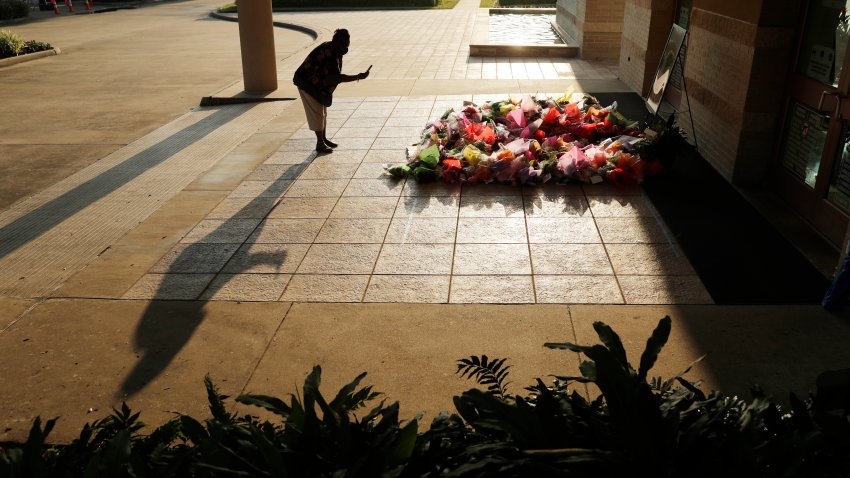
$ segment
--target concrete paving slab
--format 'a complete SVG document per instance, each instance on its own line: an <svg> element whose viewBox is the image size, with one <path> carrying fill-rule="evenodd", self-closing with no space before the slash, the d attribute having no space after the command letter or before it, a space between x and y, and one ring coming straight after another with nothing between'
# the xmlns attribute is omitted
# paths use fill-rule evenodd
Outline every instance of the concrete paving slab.
<svg viewBox="0 0 850 478"><path fill-rule="evenodd" d="M537 303L600 304L616 304L625 302L616 277L612 275L550 275L534 274L534 286Z"/></svg>
<svg viewBox="0 0 850 478"><path fill-rule="evenodd" d="M315 198L283 197L269 214L269 219L323 219L329 217L332 212L338 204L338 198L333 197Z"/></svg>
<svg viewBox="0 0 850 478"><path fill-rule="evenodd" d="M77 436L84 423L103 416L124 400L136 410L142 411L142 421L157 425L173 417L174 410L200 417L208 413L202 377L209 372L224 393L237 395L243 388L288 309L289 304L273 303L263 304L235 303L115 301L97 300L48 300L0 336L0 356L5 365L0 371L0 400L4 428L0 429L0 440L24 439L32 420L38 415L44 418L61 417L51 437L54 441L68 441Z"/></svg>
<svg viewBox="0 0 850 478"><path fill-rule="evenodd" d="M280 299L284 301L301 302L350 302L354 303L361 302L368 286L369 276L364 273L356 274L341 273L337 274L321 274L301 273L292 277ZM307 267L304 271L311 271ZM363 270L370 267L366 265Z"/></svg>
<svg viewBox="0 0 850 478"><path fill-rule="evenodd" d="M618 275L618 281L626 302L630 304L711 304L715 302L697 275L661 275L657 276L627 275Z"/></svg>
<svg viewBox="0 0 850 478"><path fill-rule="evenodd" d="M179 300L190 301L198 299L216 277L214 273L185 273L177 271L168 274L160 273L152 273L146 274L129 289L121 298L126 299L165 300Z"/></svg>
<svg viewBox="0 0 850 478"><path fill-rule="evenodd" d="M339 201L331 212L329 217L334 218L354 218L369 219L392 218L397 211L399 199L395 197L350 197L343 201Z"/></svg>
<svg viewBox="0 0 850 478"><path fill-rule="evenodd" d="M457 197L449 196L403 196L395 211L394 217L439 217L454 218L459 217L461 200Z"/></svg>
<svg viewBox="0 0 850 478"><path fill-rule="evenodd" d="M489 357L508 357L511 367L511 391L518 393L536 377L544 377L548 374L577 374L577 358L575 353L543 349L543 342L571 340L572 334L567 308L563 306L512 307L508 306L386 305L294 304L245 390L249 392L280 396L297 391L314 365L320 364L323 370L322 392L332 397L340 387L365 370L369 374L363 382L386 394L390 401L400 401L402 417L409 418L424 412L426 426L437 412L453 410L451 397L475 385L454 375L457 359L485 353Z"/></svg>
<svg viewBox="0 0 850 478"><path fill-rule="evenodd" d="M458 304L517 304L526 303L530 304L535 302L535 297L533 285L533 279L531 275L453 275L450 293L450 302Z"/></svg>
<svg viewBox="0 0 850 478"><path fill-rule="evenodd" d="M604 247L600 244L529 244L534 274L551 275L614 275L613 271Z"/></svg>
<svg viewBox="0 0 850 478"><path fill-rule="evenodd" d="M235 187L227 198L278 198L287 192L295 180L281 179L283 180L264 180L260 181L244 180Z"/></svg>
<svg viewBox="0 0 850 478"><path fill-rule="evenodd" d="M450 275L406 275L402 274L376 275L371 276L364 298L362 302L385 303L448 303L450 280Z"/></svg>

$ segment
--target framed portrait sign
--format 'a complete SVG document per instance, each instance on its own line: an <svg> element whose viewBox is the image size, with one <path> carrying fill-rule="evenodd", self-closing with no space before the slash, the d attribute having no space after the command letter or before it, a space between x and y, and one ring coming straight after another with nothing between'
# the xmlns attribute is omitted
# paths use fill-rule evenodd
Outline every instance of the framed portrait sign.
<svg viewBox="0 0 850 478"><path fill-rule="evenodd" d="M658 114L658 110L663 98L666 87L682 46L686 32L685 29L675 24L673 24L664 49L648 96L646 101L647 107L652 114Z"/></svg>

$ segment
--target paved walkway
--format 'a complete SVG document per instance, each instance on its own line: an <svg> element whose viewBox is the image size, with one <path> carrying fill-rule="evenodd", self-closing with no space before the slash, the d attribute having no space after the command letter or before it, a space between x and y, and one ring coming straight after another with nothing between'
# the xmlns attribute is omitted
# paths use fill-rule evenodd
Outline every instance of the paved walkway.
<svg viewBox="0 0 850 478"><path fill-rule="evenodd" d="M370 76L370 80L403 79L430 80L562 80L566 79L617 80L617 64L611 61L590 62L579 59L484 57L470 57L469 48L476 26L476 17L487 15L487 10L478 8L479 0L461 0L453 10L381 12L382 17L393 19L388 22L375 22L375 12L363 11L315 13L277 13L274 19L292 23L310 25L327 37L335 28L346 27L353 37L350 52L345 58L344 70L362 71L374 64ZM282 63L279 77L288 80L302 59L294 55Z"/></svg>
<svg viewBox="0 0 850 478"><path fill-rule="evenodd" d="M419 185L412 178L405 181L385 177L384 164L404 161L406 147L416 142L427 119L441 116L448 106L461 107L459 99L421 96L414 99L403 97L341 98L330 112L329 133L341 146L331 155L315 157L313 132L302 126L185 236L122 297L140 299L181 299L319 302L496 303L711 303L711 299L649 201L639 188L624 191L602 185L525 188L490 185L479 186Z"/></svg>
<svg viewBox="0 0 850 478"><path fill-rule="evenodd" d="M603 186L548 189L427 187L381 177L381 164L399 160L426 120L459 102L522 93L577 91L624 91L613 66L580 61L548 62L534 59L478 61L468 58L469 27L481 12L474 1L463 0L456 10L295 13L277 14L279 20L313 26L324 40L337 25L352 29L353 43L344 70L358 71L374 63L370 80L341 85L331 113L332 136L343 146L333 154L315 158L300 103L289 101L196 109L173 115L183 91L130 102L118 87L95 107L111 112L101 137L121 137L92 164L75 170L4 209L0 220L0 440L24 438L34 415L62 417L54 437L71 440L83 425L127 399L153 425L178 412L206 414L202 377L208 372L230 396L244 391L289 394L316 363L323 365L328 393L366 369L375 388L402 402L406 417L451 409L451 396L469 385L452 376L455 359L472 354L511 357L517 388L536 376L577 373L578 355L541 349L545 341L595 342L592 321L603 320L617 329L635 361L657 319L670 314L675 331L654 373L668 377L708 350L717 352L692 372L710 387L741 394L756 380L782 398L788 389L806 392L818 372L850 363L848 324L816 307L715 307L640 189L615 192ZM178 39L187 31L234 29L232 23L211 20L197 13L208 1L171 3L101 15L103 31L95 35L91 20L71 18L13 27L31 33L61 31L64 39L81 42L60 56L14 66L5 77L16 79L3 92L16 113L2 123L32 148L43 137L37 128L21 128L17 121L47 122L52 113L43 104L60 105L59 125L83 122L93 114L78 103L32 96L29 82L49 71L80 72L85 62L97 62L105 85L122 85L155 69L143 61L126 62L121 55L100 55L101 42L81 41L134 27L145 33L162 19ZM158 84L194 83L182 65L195 50L233 54L232 37L211 35L163 52ZM279 97L294 96L288 78L312 43L284 33L295 42L279 49ZM218 81L191 88L194 98L240 94L239 68L217 69ZM156 127L120 133L107 127L114 118L145 115ZM137 33L135 47L144 52L163 39ZM78 154L74 147L58 147L71 160ZM34 119L25 119L27 98Z"/></svg>

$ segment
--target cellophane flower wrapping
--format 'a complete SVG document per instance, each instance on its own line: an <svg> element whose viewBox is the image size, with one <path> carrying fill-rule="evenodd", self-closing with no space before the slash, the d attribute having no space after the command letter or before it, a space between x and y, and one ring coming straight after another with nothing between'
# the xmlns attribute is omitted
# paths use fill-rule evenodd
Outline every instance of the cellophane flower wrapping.
<svg viewBox="0 0 850 478"><path fill-rule="evenodd" d="M639 124L626 118L617 111L617 103L603 108L593 96L584 96L580 101L571 101L571 94L555 99L527 95L517 99L507 99L478 105L466 101L460 110L450 109L439 118L426 124L419 143L408 149L407 162L386 166L387 173L396 177L413 177L420 182L441 180L450 183L497 183L519 185L535 185L550 182L610 183L616 186L626 186L642 182L646 173L658 171L659 167L647 166L648 158L641 157L640 145L651 140Z"/></svg>

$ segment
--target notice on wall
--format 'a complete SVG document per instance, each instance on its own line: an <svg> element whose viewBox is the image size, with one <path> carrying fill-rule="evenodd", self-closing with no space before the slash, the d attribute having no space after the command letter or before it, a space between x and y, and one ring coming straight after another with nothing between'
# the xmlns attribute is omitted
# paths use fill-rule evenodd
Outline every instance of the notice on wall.
<svg viewBox="0 0 850 478"><path fill-rule="evenodd" d="M805 182L809 186L814 188L827 134L827 119L816 111L799 104L795 103L791 110L785 136L785 143L783 147L782 164L791 172Z"/></svg>
<svg viewBox="0 0 850 478"><path fill-rule="evenodd" d="M825 84L833 84L833 71L835 59L835 49L821 45L813 45L810 55L806 75Z"/></svg>

